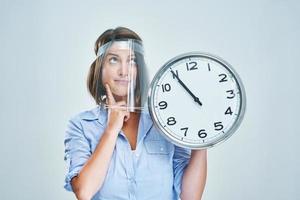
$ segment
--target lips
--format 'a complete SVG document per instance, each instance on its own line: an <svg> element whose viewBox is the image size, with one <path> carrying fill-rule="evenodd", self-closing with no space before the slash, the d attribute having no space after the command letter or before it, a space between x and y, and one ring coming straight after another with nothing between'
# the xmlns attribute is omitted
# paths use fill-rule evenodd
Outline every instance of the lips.
<svg viewBox="0 0 300 200"><path fill-rule="evenodd" d="M120 85L123 85L127 86L129 82L130 81L122 79L118 79L114 81L116 82L116 83Z"/></svg>

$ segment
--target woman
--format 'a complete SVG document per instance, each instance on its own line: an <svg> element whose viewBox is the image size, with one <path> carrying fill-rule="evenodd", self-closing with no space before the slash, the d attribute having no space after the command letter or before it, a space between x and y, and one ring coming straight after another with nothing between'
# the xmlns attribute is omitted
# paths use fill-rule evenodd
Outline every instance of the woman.
<svg viewBox="0 0 300 200"><path fill-rule="evenodd" d="M201 199L206 180L207 166L206 150L189 150L176 146L164 139L154 126L149 114L144 111L138 112L139 109L144 108L145 84L145 73L146 69L144 65L142 41L140 37L130 29L123 27L119 27L115 29L109 29L99 36L95 44L95 51L97 58L91 66L88 77L88 89L98 105L96 108L78 114L69 121L65 139L65 159L68 164L68 171L65 182L65 189L73 191L79 200L96 199L114 199L118 200L125 199L135 199L140 200L144 199L163 200L179 199L186 200Z"/></svg>

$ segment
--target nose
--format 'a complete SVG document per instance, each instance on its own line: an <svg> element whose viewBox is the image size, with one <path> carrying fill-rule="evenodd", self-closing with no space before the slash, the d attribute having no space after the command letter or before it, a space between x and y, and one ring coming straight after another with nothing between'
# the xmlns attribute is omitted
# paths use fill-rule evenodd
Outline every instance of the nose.
<svg viewBox="0 0 300 200"><path fill-rule="evenodd" d="M120 64L119 73L120 76L126 76L124 77L128 76L129 67L130 67L127 62L122 62L121 66Z"/></svg>

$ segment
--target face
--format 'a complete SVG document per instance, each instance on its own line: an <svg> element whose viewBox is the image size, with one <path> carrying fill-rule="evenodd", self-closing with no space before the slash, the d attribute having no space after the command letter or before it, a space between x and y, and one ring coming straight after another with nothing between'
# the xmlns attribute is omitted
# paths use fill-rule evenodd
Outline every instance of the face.
<svg viewBox="0 0 300 200"><path fill-rule="evenodd" d="M133 52L123 47L121 48L117 43L113 43L112 45L106 53L106 55L104 58L102 68L102 81L103 85L108 84L116 100L118 101L127 99L128 88L131 80L134 82L135 87L135 83L137 71L137 65L135 61L135 57Z"/></svg>

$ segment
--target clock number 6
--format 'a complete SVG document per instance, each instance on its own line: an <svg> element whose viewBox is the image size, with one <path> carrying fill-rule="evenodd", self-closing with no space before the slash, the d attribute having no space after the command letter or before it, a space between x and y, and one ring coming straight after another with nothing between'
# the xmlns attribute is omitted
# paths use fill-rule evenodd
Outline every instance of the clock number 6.
<svg viewBox="0 0 300 200"><path fill-rule="evenodd" d="M207 132L206 134L205 129L201 129L200 131L199 129L198 136L201 138L203 138L207 137Z"/></svg>

